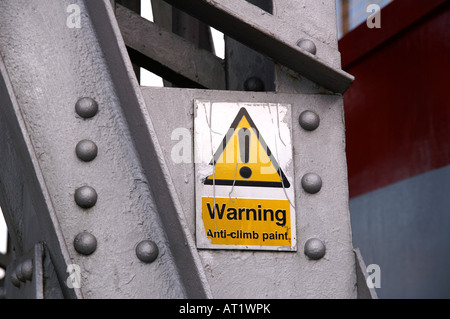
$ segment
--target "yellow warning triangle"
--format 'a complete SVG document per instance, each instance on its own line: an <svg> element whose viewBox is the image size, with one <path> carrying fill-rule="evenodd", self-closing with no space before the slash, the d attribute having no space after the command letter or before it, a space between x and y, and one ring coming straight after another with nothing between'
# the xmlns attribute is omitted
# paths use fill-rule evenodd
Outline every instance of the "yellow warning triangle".
<svg viewBox="0 0 450 319"><path fill-rule="evenodd" d="M255 125L245 108L241 108L226 135L214 155L214 157L210 164L214 166L214 173L204 180L204 185L226 185L245 186L268 187L280 187L289 188L290 184Z"/></svg>

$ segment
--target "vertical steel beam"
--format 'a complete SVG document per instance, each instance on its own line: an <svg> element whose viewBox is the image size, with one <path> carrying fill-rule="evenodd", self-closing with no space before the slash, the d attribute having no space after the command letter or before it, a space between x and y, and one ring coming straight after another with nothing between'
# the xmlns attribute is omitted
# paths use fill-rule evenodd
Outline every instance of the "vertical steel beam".
<svg viewBox="0 0 450 319"><path fill-rule="evenodd" d="M141 1L139 0L115 0L115 4L120 4L134 12L140 15L141 13ZM133 68L138 82L140 82L140 66L135 64L133 64Z"/></svg>
<svg viewBox="0 0 450 319"><path fill-rule="evenodd" d="M227 89L231 90L250 91L275 91L274 67L274 63L271 59L226 35L225 36L225 53L227 77ZM271 14L273 13L272 0L251 0L249 2Z"/></svg>
<svg viewBox="0 0 450 319"><path fill-rule="evenodd" d="M209 26L205 24L197 19L174 7L173 7L161 0L152 0L152 6L154 18L154 22L169 31L171 31L175 34L180 36L185 39L194 44L197 48L205 50L209 52L214 52L214 44L212 40L211 32ZM164 86L169 87L174 85L168 81L164 80ZM216 75L212 71L209 75L211 79Z"/></svg>
<svg viewBox="0 0 450 319"><path fill-rule="evenodd" d="M214 46L209 26L205 24L197 19L173 7L172 16L172 32L180 36L194 44L199 48L210 52L214 52Z"/></svg>

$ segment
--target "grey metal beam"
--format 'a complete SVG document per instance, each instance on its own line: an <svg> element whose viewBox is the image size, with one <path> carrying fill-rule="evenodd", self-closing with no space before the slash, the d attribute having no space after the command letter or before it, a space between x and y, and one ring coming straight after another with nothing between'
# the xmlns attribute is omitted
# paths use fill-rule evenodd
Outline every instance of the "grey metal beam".
<svg viewBox="0 0 450 319"><path fill-rule="evenodd" d="M273 60L228 36L224 36L227 79L227 87L229 90L250 91L275 91L275 72ZM250 2L271 14L273 13L272 0L251 0Z"/></svg>
<svg viewBox="0 0 450 319"><path fill-rule="evenodd" d="M58 279L67 282L67 264L79 264L82 279L80 288L71 289L63 284L64 296L95 298L205 298L210 296L209 287L192 237L185 224L183 208L176 193L148 113L109 0L97 1L80 0L70 1L36 0L30 8L27 0L0 1L0 55L5 61L0 82L0 128L0 149L5 158L0 166L0 198L18 257L37 242L46 241ZM98 147L97 157L89 162L82 160L76 151L76 145L85 138L95 142ZM96 189L98 199L93 207L87 208L78 202L76 189L88 185ZM152 240L159 250L158 258L151 263L142 261L140 251L136 252L139 242ZM94 116L88 118L76 111L76 104L84 97L99 107ZM68 5L78 5L82 20L79 28L66 25ZM87 232L96 237L96 250L87 252L78 245L77 236Z"/></svg>
<svg viewBox="0 0 450 319"><path fill-rule="evenodd" d="M116 15L122 35L126 45L131 49L130 54L131 59L135 62L179 86L215 89L225 89L225 78L224 65L222 60L206 50L199 49L196 45L169 31L141 17L130 10L118 4L116 10Z"/></svg>
<svg viewBox="0 0 450 319"><path fill-rule="evenodd" d="M276 61L297 72L327 89L337 93L343 93L352 84L354 77L340 69L340 55L338 50L301 30L292 27L286 20L270 14L263 10L243 0L165 0L169 3L189 13L239 41L267 55ZM313 41L317 49L316 56L300 48L297 44L302 38Z"/></svg>
<svg viewBox="0 0 450 319"><path fill-rule="evenodd" d="M336 7L336 1L332 0L321 1L313 0L273 0L274 15L283 20L288 22L296 30L301 30L323 43L328 45L337 50L338 48L337 22Z"/></svg>
<svg viewBox="0 0 450 319"><path fill-rule="evenodd" d="M117 0L114 2L114 6L117 3L127 8L140 15L141 11L141 1L139 0ZM133 68L135 72L137 78L140 83L140 66L136 64L133 64ZM114 10L115 12L115 7Z"/></svg>
<svg viewBox="0 0 450 319"><path fill-rule="evenodd" d="M91 15L97 14L93 22L105 60L111 72L111 83L115 89L118 98L118 102L123 110L132 143L135 149L137 160L141 163L145 176L152 182L148 184L160 220L167 239L167 248L173 256L177 274L163 269L168 275L161 279L170 280L179 280L183 287L185 296L189 298L206 298L211 297L210 288L191 234L188 229L184 211L172 181L167 163L164 158L162 145L158 141L152 119L148 113L140 88L130 75L132 71L131 64L127 59L126 48L121 36L119 26L104 0L103 3L99 1L83 1Z"/></svg>
<svg viewBox="0 0 450 319"><path fill-rule="evenodd" d="M153 13L153 22L164 28L168 31L171 31L173 23L172 22L172 6L162 0L150 0L151 2L152 9Z"/></svg>
<svg viewBox="0 0 450 319"><path fill-rule="evenodd" d="M152 9L153 17L153 22L168 31L172 31L173 22L172 21L173 7L164 1L162 0L150 0ZM163 78L163 87L172 87L172 83L171 83Z"/></svg>
<svg viewBox="0 0 450 319"><path fill-rule="evenodd" d="M43 240L47 242L56 267L60 270L59 275L63 276L67 266L71 261L64 237L58 222L54 206L42 171L29 134L8 73L2 58L0 56L0 112L3 116L0 116L0 148L2 156L2 165L0 165L0 201L10 237L11 243L15 250L15 256L20 256L33 247L36 241ZM65 298L82 298L81 289L69 289L62 287ZM6 283L10 283L8 276Z"/></svg>
<svg viewBox="0 0 450 319"><path fill-rule="evenodd" d="M195 18L176 8L172 7L172 31L176 34L187 40L195 45L198 49L202 49L210 52L214 52L214 46L210 29L207 25Z"/></svg>
<svg viewBox="0 0 450 319"><path fill-rule="evenodd" d="M335 1L302 0L301 4L298 0L273 0L274 14L284 21L288 21L293 30L303 30L321 42L326 44L331 47L337 49L338 47L336 14ZM290 69L283 65L277 63L275 66L275 84L277 92L307 94L315 93L319 94L330 94L330 91L307 78L303 75ZM338 68L341 66L338 60L334 61L332 60L340 56L329 55L325 55L319 51L315 53L329 63Z"/></svg>

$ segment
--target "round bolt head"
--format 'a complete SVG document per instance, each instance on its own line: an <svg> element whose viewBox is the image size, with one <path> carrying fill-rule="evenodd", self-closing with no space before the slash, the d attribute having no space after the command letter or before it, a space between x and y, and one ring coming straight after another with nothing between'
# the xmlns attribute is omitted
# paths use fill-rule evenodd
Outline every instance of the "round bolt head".
<svg viewBox="0 0 450 319"><path fill-rule="evenodd" d="M21 263L16 266L15 271L16 276L19 281L24 282L26 281L24 274L22 272L22 263Z"/></svg>
<svg viewBox="0 0 450 319"><path fill-rule="evenodd" d="M314 173L307 173L302 177L301 182L303 189L307 192L311 194L315 194L315 193L319 192L322 186L322 181L319 175L318 175Z"/></svg>
<svg viewBox="0 0 450 319"><path fill-rule="evenodd" d="M84 255L89 255L93 253L96 250L97 246L97 241L95 237L95 236L87 232L81 232L75 237L74 242L74 247L77 252Z"/></svg>
<svg viewBox="0 0 450 319"><path fill-rule="evenodd" d="M19 268L20 266L20 271L18 271L16 272L18 273L20 272L21 276L19 279L23 281L30 280L32 279L33 271L33 263L32 259L27 259L18 266Z"/></svg>
<svg viewBox="0 0 450 319"><path fill-rule="evenodd" d="M154 261L157 257L159 253L159 250L157 246L153 241L149 240L142 240L136 247L136 255L138 259L145 263L150 263Z"/></svg>
<svg viewBox="0 0 450 319"><path fill-rule="evenodd" d="M12 283L15 287L20 287L20 282L17 276L16 271L13 271L11 274L10 279Z"/></svg>
<svg viewBox="0 0 450 319"><path fill-rule="evenodd" d="M86 162L91 161L96 157L98 153L98 149L96 144L93 141L84 139L86 140L84 140L80 141L76 146L76 153L78 158Z"/></svg>
<svg viewBox="0 0 450 319"><path fill-rule="evenodd" d="M326 250L326 248L323 242L319 239L315 238L311 238L306 241L304 248L304 254L308 257L313 260L317 260L322 258L325 254Z"/></svg>
<svg viewBox="0 0 450 319"><path fill-rule="evenodd" d="M256 77L249 77L244 83L244 87L245 91L253 91L262 92L266 89L265 88L263 81L260 78Z"/></svg>
<svg viewBox="0 0 450 319"><path fill-rule="evenodd" d="M317 51L316 46L311 40L307 39L303 39L299 41L298 40L297 46L301 48L303 50L315 55Z"/></svg>
<svg viewBox="0 0 450 319"><path fill-rule="evenodd" d="M85 208L90 208L94 206L96 204L98 196L97 193L94 188L93 188L89 186L84 186L79 188L75 191L75 196L74 194L75 201L80 207Z"/></svg>
<svg viewBox="0 0 450 319"><path fill-rule="evenodd" d="M300 126L305 130L310 131L316 130L320 123L320 119L319 117L315 112L311 111L308 110L301 113L299 117L299 122Z"/></svg>
<svg viewBox="0 0 450 319"><path fill-rule="evenodd" d="M93 99L88 97L84 97L80 99L76 103L75 107L76 113L80 116L84 118L90 118L96 115L98 111L98 106L97 102Z"/></svg>

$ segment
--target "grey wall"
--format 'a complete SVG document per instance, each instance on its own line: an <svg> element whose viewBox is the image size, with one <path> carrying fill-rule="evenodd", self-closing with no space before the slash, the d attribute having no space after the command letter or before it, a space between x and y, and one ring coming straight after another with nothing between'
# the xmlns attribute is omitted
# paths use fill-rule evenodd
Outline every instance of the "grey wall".
<svg viewBox="0 0 450 319"><path fill-rule="evenodd" d="M381 289L376 289L379 298L450 298L450 165L397 183L350 200L350 207L354 247L360 248L366 264L378 264L381 269Z"/></svg>

